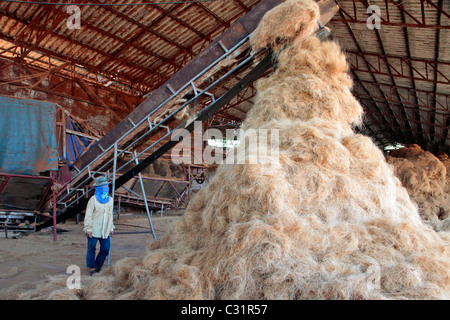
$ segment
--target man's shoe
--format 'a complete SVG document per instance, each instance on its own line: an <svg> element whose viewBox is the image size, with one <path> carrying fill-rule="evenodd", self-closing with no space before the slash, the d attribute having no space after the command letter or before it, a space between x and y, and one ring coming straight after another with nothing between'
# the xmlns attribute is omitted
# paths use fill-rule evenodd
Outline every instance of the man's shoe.
<svg viewBox="0 0 450 320"><path fill-rule="evenodd" d="M100 271L100 269L92 269L94 270L90 270L90 276L92 276L96 273L99 273Z"/></svg>

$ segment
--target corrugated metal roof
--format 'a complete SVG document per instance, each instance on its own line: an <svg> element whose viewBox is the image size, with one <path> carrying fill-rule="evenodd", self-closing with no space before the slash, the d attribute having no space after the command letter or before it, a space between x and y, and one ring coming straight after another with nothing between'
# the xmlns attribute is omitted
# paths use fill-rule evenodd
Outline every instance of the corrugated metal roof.
<svg viewBox="0 0 450 320"><path fill-rule="evenodd" d="M338 0L341 10L329 24L333 31L333 35L346 49L355 84L354 92L366 110L365 131L384 145L392 143L418 143L425 149L435 152L449 152L450 139L448 132L450 111L449 106L450 82L450 52L448 48L450 38L450 2L441 0L433 1L429 0L407 1L380 0L376 1ZM379 6L381 21L380 29L368 29L367 20L371 15L366 12L369 5Z"/></svg>
<svg viewBox="0 0 450 320"><path fill-rule="evenodd" d="M240 17L246 14L260 0L216 0L210 1L141 6L81 6L81 29L69 30L66 23L69 15L61 5L35 5L0 2L0 51L3 58L21 57L27 63L45 68L45 63L57 67L68 61L68 66L59 72L68 75L74 71L85 77L93 78L101 74L104 79L115 81L111 86L141 96L160 86ZM337 0L340 10L328 25L332 30L332 36L339 41L346 51L355 83L354 92L366 111L365 127L360 129L383 145L394 143L417 143L427 150L435 152L443 151L449 154L450 144L449 130L450 122L449 99L450 85L450 2L442 0L417 0L405 1L383 0ZM242 119L250 107L255 91L252 87L234 99L219 115L225 119ZM368 29L367 22L369 16L367 9L371 4L380 8L381 29ZM114 0L117 5L138 0ZM19 48L33 49L25 55ZM107 3L100 0L89 0L90 3ZM233 84L224 84L223 92Z"/></svg>

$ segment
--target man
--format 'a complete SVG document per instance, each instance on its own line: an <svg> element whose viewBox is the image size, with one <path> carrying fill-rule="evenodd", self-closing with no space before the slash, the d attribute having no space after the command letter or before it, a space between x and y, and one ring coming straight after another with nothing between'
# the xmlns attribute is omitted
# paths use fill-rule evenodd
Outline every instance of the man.
<svg viewBox="0 0 450 320"><path fill-rule="evenodd" d="M89 268L91 277L95 273L100 272L105 260L109 253L110 249L110 238L113 234L113 231L115 227L113 223L113 208L114 200L109 195L109 182L105 177L95 178L94 186L95 188L95 194L89 199L86 210L84 222L84 230L87 236L88 245L87 243L86 267ZM95 254L97 242L100 242L100 250L96 258Z"/></svg>

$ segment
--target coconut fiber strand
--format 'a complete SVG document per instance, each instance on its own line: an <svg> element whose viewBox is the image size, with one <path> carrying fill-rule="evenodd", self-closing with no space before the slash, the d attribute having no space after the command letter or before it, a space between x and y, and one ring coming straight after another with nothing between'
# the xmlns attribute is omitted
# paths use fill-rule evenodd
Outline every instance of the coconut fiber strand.
<svg viewBox="0 0 450 320"><path fill-rule="evenodd" d="M288 0L265 15L250 39L254 51L264 46L273 46L279 62L275 71L255 84L258 93L242 129L279 129L279 160L270 165L248 164L220 165L213 179L192 200L181 220L175 224L166 236L150 245L145 257L119 260L100 276L82 280L82 290L65 290L65 278L50 280L23 294L18 298L131 299L394 299L449 298L450 280L450 265L449 244L429 226L423 223L413 202L381 152L368 137L353 132L352 127L361 123L362 107L350 92L352 85L345 56L337 43L322 42L313 36L319 16L318 6L312 0Z"/></svg>

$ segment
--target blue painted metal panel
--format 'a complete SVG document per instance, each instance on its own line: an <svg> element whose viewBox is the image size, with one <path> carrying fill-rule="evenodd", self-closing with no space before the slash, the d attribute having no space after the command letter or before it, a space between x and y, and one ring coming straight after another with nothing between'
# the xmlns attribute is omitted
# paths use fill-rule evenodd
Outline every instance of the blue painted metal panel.
<svg viewBox="0 0 450 320"><path fill-rule="evenodd" d="M56 121L55 117L56 105L46 102L24 99L18 99L0 96L0 172L13 174L38 175L38 173L50 170L57 170L58 166L57 144L56 137Z"/></svg>

